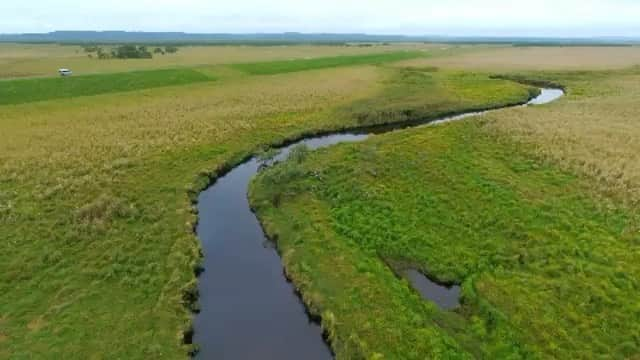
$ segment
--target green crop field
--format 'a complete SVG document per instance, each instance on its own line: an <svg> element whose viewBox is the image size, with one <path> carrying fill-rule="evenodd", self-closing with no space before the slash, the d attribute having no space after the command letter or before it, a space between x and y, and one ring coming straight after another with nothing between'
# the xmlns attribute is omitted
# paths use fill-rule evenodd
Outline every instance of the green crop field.
<svg viewBox="0 0 640 360"><path fill-rule="evenodd" d="M191 69L168 69L166 70L153 70L122 73L77 76L54 78L40 78L3 81L0 85L0 105L15 104L65 98L70 98L118 92L132 91L165 86L184 85L197 82L210 81L215 78Z"/></svg>
<svg viewBox="0 0 640 360"><path fill-rule="evenodd" d="M251 198L270 235L279 234L278 246L287 270L313 313L320 314L338 358L511 357L548 358L566 354L585 359L608 353L620 359L638 354L638 188L638 69L586 71L590 64L571 73L558 64L572 56L558 56L541 70L506 54L504 47L402 44L368 46L192 46L152 59L90 59L78 46L0 44L0 314L0 358L124 358L129 359L186 358L194 346L184 342L193 320L191 299L202 254L192 228L197 219L192 200L225 169L272 146L309 134L393 122L432 119L445 115L521 103L538 92L534 87L491 76L508 71L512 77L553 81L568 86L568 96L554 105L506 110L465 122L430 128L410 129L310 154L305 161L286 163L264 172L252 185ZM436 278L463 283L464 306L447 313L421 298L385 264L414 266ZM589 49L601 68L607 66L607 52L631 50ZM70 79L54 76L60 66L75 70ZM609 69L631 65L611 57ZM498 59L477 64L473 59L488 57L492 51ZM543 59L551 50L527 49Z"/></svg>

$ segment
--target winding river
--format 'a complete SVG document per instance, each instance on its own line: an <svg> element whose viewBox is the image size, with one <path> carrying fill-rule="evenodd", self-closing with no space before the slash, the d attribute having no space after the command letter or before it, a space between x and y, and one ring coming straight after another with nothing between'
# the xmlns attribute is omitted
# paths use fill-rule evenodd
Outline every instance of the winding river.
<svg viewBox="0 0 640 360"><path fill-rule="evenodd" d="M280 258L272 243L265 236L258 220L251 210L247 197L247 190L250 181L262 164L260 160L253 158L233 168L200 195L198 200L199 222L196 230L204 251L204 271L199 278L199 299L201 311L194 317L194 341L200 349L195 358L206 359L333 359L332 352L324 340L320 325L311 320L293 285L285 278ZM291 148L299 144L306 144L311 150L339 143L364 141L371 133L381 133L426 123L408 123L382 126L306 139L281 149L277 159L285 159ZM408 278L414 286L425 298L440 304L440 286L423 277L418 272ZM552 102L565 94L561 89L542 89L541 94L526 105L537 105ZM428 122L434 124L480 115L486 112L472 112ZM457 296L448 299L445 308L455 307ZM434 296L423 289L434 289Z"/></svg>

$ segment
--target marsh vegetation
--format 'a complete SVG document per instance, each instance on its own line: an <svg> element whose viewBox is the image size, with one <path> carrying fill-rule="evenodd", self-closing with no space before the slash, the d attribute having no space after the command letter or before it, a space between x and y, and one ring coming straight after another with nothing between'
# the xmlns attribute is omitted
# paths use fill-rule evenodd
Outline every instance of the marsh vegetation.
<svg viewBox="0 0 640 360"><path fill-rule="evenodd" d="M622 358L638 354L638 295L637 140L637 70L531 72L509 65L511 57L498 56L502 63L487 72L463 68L479 63L467 59L477 53L512 51L484 46L452 48L421 44L378 46L181 47L177 53L146 59L89 59L79 46L0 44L0 253L0 358L54 357L184 358L193 346L183 343L190 332L201 252L193 231L197 218L192 202L216 177L251 154L304 135L396 121L430 119L457 112L517 103L532 96L532 88L490 75L514 71L529 79L553 80L568 87L567 99L548 107L509 110L462 123L375 136L365 143L303 154L297 161L273 167L256 180L251 195L268 232L278 237L285 265L312 312L320 314L337 356L345 358L358 355L391 358L435 356L544 357L568 353L581 359L608 352ZM461 283L463 306L448 313L425 301L388 267L389 260L404 263L442 281ZM71 67L78 76L63 79L47 77L60 66ZM605 54L620 49L604 47L597 60L607 66ZM625 66L620 57L609 57L611 67Z"/></svg>
<svg viewBox="0 0 640 360"><path fill-rule="evenodd" d="M288 271L305 296L308 306L322 315L339 358L422 358L426 357L541 358L611 356L625 358L638 353L639 314L634 309L638 291L638 208L632 145L619 150L614 157L607 144L624 144L640 135L632 125L636 107L628 102L637 90L631 83L636 70L597 72L526 74L522 78L543 79L567 85L570 96L557 104L541 107L510 109L463 122L413 129L374 137L362 143L341 145L311 154L303 163L292 162L266 171L254 182L250 197L269 234L277 239ZM442 282L462 284L461 308L444 312L430 301L424 302L407 281L397 277L389 263L414 268ZM270 173L285 170L293 176L272 182ZM620 106L621 114L613 111L612 103Z"/></svg>
<svg viewBox="0 0 640 360"><path fill-rule="evenodd" d="M48 356L85 358L84 354L109 354L114 357L143 358L162 356L177 358L185 357L191 347L183 343L183 335L190 327L192 316L189 309L196 280L194 271L200 262L199 244L193 233L194 216L190 196L196 196L215 171L235 163L258 149L311 131L346 126L341 120L327 116L333 108L378 91L385 76L378 68L365 66L360 68L331 69L313 73L295 73L265 78L236 78L130 91L0 106L0 227L3 240L0 253L0 290L3 294L0 311L2 321L0 357Z"/></svg>

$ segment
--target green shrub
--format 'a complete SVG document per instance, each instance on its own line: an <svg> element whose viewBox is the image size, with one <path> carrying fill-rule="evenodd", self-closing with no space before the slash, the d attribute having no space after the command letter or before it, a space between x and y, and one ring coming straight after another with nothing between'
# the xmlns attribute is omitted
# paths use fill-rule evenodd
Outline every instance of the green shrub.
<svg viewBox="0 0 640 360"><path fill-rule="evenodd" d="M302 163L308 156L310 152L310 149L305 144L301 144L292 148L288 158L289 160L294 162L298 164Z"/></svg>
<svg viewBox="0 0 640 360"><path fill-rule="evenodd" d="M153 57L152 55L145 46L126 45L122 45L117 47L112 50L112 57L120 59L149 59Z"/></svg>
<svg viewBox="0 0 640 360"><path fill-rule="evenodd" d="M172 46L166 46L165 48L165 52L171 54L173 54L178 52L178 47Z"/></svg>

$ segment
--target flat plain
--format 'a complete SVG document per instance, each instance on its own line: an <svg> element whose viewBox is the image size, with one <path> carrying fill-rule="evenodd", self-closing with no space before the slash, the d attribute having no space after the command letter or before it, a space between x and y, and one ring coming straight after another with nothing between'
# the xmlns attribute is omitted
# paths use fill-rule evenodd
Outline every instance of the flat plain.
<svg viewBox="0 0 640 360"><path fill-rule="evenodd" d="M332 45L297 45L263 46L226 45L214 46L181 46L178 52L173 54L157 55L150 59L105 59L89 58L81 46L46 44L20 44L2 43L0 47L0 78L39 77L54 76L59 68L70 68L77 74L87 74L185 67L207 66L236 63L261 62L284 60L308 59L348 55L364 55L374 53L405 51L420 51L447 54L458 50L450 46L445 47L429 44L404 44L380 45L371 47ZM102 47L107 51L112 47L106 45ZM155 47L150 45L150 50ZM468 49L474 50L473 46Z"/></svg>
<svg viewBox="0 0 640 360"><path fill-rule="evenodd" d="M502 47L494 46L483 50L475 51L453 57L407 61L398 65L405 66L418 65L428 65L446 68L469 70L478 70L504 72L509 71L553 70L602 70L621 69L640 64L640 46L611 47L607 46L554 46L538 47L534 46L510 47Z"/></svg>
<svg viewBox="0 0 640 360"><path fill-rule="evenodd" d="M568 96L557 104L533 109L514 109L443 128L410 130L311 155L314 161L296 165L326 173L326 180L306 193L307 179L293 178L266 189L259 179L252 194L270 233L280 233L285 265L313 311L320 313L338 357L419 357L424 354L469 356L512 355L558 355L558 349L570 349L580 358L609 349L624 357L638 349L637 329L623 322L621 314L637 319L637 308L630 302L638 292L637 233L636 203L619 199L638 197L636 69L588 71L566 71L569 54L543 72L504 54L520 48L418 44L367 47L347 46L235 46L181 47L178 53L147 60L90 60L78 46L0 44L1 83L21 89L55 80L51 91L34 90L0 106L0 294L0 358L185 358L192 346L182 343L191 323L188 295L194 290L201 249L193 233L193 198L224 169L270 146L311 133L379 123L433 118L450 113L522 102L532 94L529 86L489 77L508 70L530 79L547 79L567 86ZM374 255L375 251L393 255L402 252L425 272L442 279L462 282L469 305L460 313L443 312L421 300ZM588 50L602 67L618 68L634 62L605 54L636 48L601 48ZM493 52L499 61L479 70L471 56ZM277 209L269 206L270 195L297 184ZM60 97L59 80L76 80L86 85ZM68 79L51 79L58 67L70 67L81 76ZM197 74L193 81L170 82L163 72ZM534 329L555 325L553 333L526 331L530 319L542 314ZM544 58L548 53L578 50L535 48L529 55ZM365 293L349 293L343 286L354 282L364 284ZM293 219L296 235L278 219ZM531 220L540 207L550 216ZM384 215L384 223L367 223ZM521 300L504 305L502 298ZM562 244L544 250L553 240ZM559 229L545 234L540 228ZM592 300L582 296L592 290Z"/></svg>

